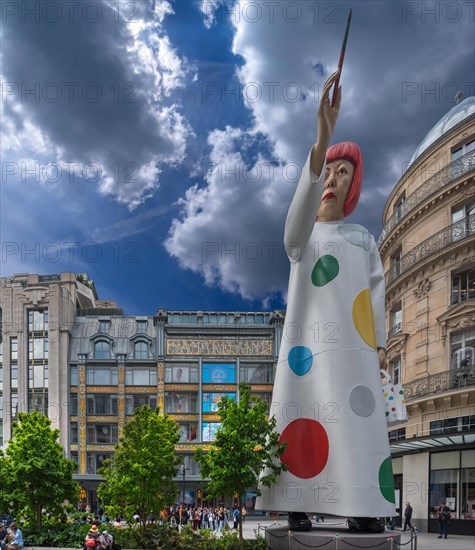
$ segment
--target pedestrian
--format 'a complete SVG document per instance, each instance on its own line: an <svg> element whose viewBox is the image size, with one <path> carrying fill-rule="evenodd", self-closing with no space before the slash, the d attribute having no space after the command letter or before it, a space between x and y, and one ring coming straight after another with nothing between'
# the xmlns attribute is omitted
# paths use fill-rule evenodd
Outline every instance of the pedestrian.
<svg viewBox="0 0 475 550"><path fill-rule="evenodd" d="M11 523L9 532L7 537L8 541L6 545L6 550L18 550L23 548L23 538L22 533L15 522Z"/></svg>
<svg viewBox="0 0 475 550"><path fill-rule="evenodd" d="M247 513L246 507L244 505L241 510L242 522L245 522L246 517Z"/></svg>
<svg viewBox="0 0 475 550"><path fill-rule="evenodd" d="M238 507L235 507L233 511L233 529L237 529L238 528L239 518L239 511Z"/></svg>
<svg viewBox="0 0 475 550"><path fill-rule="evenodd" d="M406 507L404 513L404 518L405 518L403 530L405 532L408 526L412 530L413 526L412 528L411 520L413 512L413 508L411 507L410 502L406 502Z"/></svg>
<svg viewBox="0 0 475 550"><path fill-rule="evenodd" d="M1 550L4 550L7 542L7 536L8 532L4 523L0 523L0 546Z"/></svg>
<svg viewBox="0 0 475 550"><path fill-rule="evenodd" d="M101 550L100 534L97 525L92 525L89 531L86 536L85 545L86 550Z"/></svg>
<svg viewBox="0 0 475 550"><path fill-rule="evenodd" d="M103 550L113 550L113 539L112 535L109 534L108 531L103 531L102 534L99 539L101 546Z"/></svg>
<svg viewBox="0 0 475 550"><path fill-rule="evenodd" d="M444 537L446 540L448 537L448 527L451 516L450 508L446 506L446 502L441 502L441 503L437 511L437 515L439 528L439 534L438 538Z"/></svg>

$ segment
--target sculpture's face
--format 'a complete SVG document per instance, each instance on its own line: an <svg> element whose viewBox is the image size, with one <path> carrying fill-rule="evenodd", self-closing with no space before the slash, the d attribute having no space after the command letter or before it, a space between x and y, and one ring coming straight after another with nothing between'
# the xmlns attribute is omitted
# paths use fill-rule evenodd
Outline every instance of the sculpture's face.
<svg viewBox="0 0 475 550"><path fill-rule="evenodd" d="M349 160L339 159L326 164L326 169L324 189L318 213L318 221L328 222L342 220L344 216L344 204L352 182L355 169L353 164Z"/></svg>

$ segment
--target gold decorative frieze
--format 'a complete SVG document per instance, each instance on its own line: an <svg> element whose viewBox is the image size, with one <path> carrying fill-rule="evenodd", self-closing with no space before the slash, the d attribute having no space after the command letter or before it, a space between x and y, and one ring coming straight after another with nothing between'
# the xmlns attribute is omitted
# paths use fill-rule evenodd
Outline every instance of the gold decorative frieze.
<svg viewBox="0 0 475 550"><path fill-rule="evenodd" d="M119 433L119 437L122 436L123 428L125 425L125 369L124 365L120 365L118 373L118 410L119 416L118 421Z"/></svg>
<svg viewBox="0 0 475 550"><path fill-rule="evenodd" d="M188 451L186 450L192 451L196 451L197 446L196 442L195 444L185 443L178 443L177 446L177 450L184 451Z"/></svg>
<svg viewBox="0 0 475 550"><path fill-rule="evenodd" d="M76 444L72 444L74 445L70 445L70 451L73 452L77 452L78 450L78 445Z"/></svg>
<svg viewBox="0 0 475 550"><path fill-rule="evenodd" d="M272 340L268 339L225 340L219 339L189 339L169 338L166 342L167 355L223 356L272 356Z"/></svg>
<svg viewBox="0 0 475 550"><path fill-rule="evenodd" d="M211 414L203 413L203 422L218 422L220 421L220 417L219 416L215 414Z"/></svg>
<svg viewBox="0 0 475 550"><path fill-rule="evenodd" d="M198 391L199 389L199 385L197 384L166 384L165 387L165 391Z"/></svg>
<svg viewBox="0 0 475 550"><path fill-rule="evenodd" d="M175 421L198 421L198 414L181 414L167 413L170 418Z"/></svg>
<svg viewBox="0 0 475 550"><path fill-rule="evenodd" d="M203 384L202 392L208 392L212 391L213 392L236 392L236 384Z"/></svg>
<svg viewBox="0 0 475 550"><path fill-rule="evenodd" d="M118 392L118 387L116 386L87 386L87 393L104 393L117 394Z"/></svg>
<svg viewBox="0 0 475 550"><path fill-rule="evenodd" d="M89 423L98 422L117 423L118 418L117 416L109 415L96 415L92 416L92 415L87 417L87 419Z"/></svg>
<svg viewBox="0 0 475 550"><path fill-rule="evenodd" d="M113 452L115 448L115 444L112 444L108 445L88 445L87 448L88 451L100 451Z"/></svg>
<svg viewBox="0 0 475 550"><path fill-rule="evenodd" d="M155 386L127 386L126 389L126 394L156 394L157 392L157 387Z"/></svg>
<svg viewBox="0 0 475 550"><path fill-rule="evenodd" d="M71 386L70 389L70 393L74 393L73 394L78 392L77 387L78 386Z"/></svg>
<svg viewBox="0 0 475 550"><path fill-rule="evenodd" d="M273 390L273 385L271 384L250 384L251 392L272 392Z"/></svg>

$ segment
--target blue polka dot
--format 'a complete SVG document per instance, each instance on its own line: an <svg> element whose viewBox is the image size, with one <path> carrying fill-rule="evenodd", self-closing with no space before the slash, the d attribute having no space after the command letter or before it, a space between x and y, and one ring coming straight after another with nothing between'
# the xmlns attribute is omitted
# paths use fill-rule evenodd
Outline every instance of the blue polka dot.
<svg viewBox="0 0 475 550"><path fill-rule="evenodd" d="M289 351L288 356L288 361L289 365L293 372L299 376L303 376L311 369L313 362L313 357L312 352L309 347L303 346L295 346Z"/></svg>

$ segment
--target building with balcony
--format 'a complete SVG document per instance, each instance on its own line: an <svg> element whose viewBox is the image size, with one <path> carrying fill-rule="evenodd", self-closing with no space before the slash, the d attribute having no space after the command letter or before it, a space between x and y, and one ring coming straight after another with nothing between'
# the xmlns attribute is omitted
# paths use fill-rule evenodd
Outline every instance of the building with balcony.
<svg viewBox="0 0 475 550"><path fill-rule="evenodd" d="M404 386L409 418L407 422L394 425L390 430L391 447L396 486L401 510L403 502L410 501L414 509L413 522L420 528L435 532L437 528L434 509L443 499L453 512L452 533L473 534L475 525L475 195L475 97L470 97L452 108L429 132L415 152L407 168L387 199L383 214L383 231L378 242L386 277L386 311L388 332L387 353L392 378Z"/></svg>

